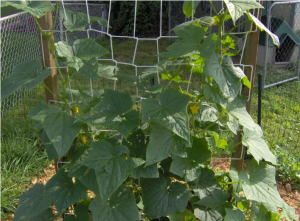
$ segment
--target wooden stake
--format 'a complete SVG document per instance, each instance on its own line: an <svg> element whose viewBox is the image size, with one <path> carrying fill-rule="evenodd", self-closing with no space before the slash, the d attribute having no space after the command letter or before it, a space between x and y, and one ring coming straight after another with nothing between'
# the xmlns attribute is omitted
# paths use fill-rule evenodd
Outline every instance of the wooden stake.
<svg viewBox="0 0 300 221"><path fill-rule="evenodd" d="M50 71L51 71L51 75L47 77L44 81L45 85L52 91L52 93L45 87L46 102L48 103L52 103L54 102L48 102L52 100L52 101L56 100L55 96L59 97L59 90L58 86L57 69L55 68L51 68ZM40 48L41 54L41 58L44 70L47 67L56 67L54 59L50 51L50 47L48 43L48 41L45 37L41 35L40 30L39 32ZM52 19L52 13L53 12L49 11L42 17L38 19L38 21L40 25L43 30L51 30L53 24ZM57 171L57 167L56 167L58 160L59 159L55 159L54 161L55 167L56 173ZM53 40L54 38L53 33L51 37Z"/></svg>
<svg viewBox="0 0 300 221"><path fill-rule="evenodd" d="M256 32L252 32L248 35L245 47L242 63L248 65L252 65L253 67L253 75L251 83L250 99L249 100L246 104L246 109L249 114L250 114L250 110L252 97L253 88L255 76L256 66L258 47L259 37L260 31L258 27ZM231 167L235 168L239 171L243 170L244 156L246 151L242 144L239 145L234 148L235 151L232 156L233 158L237 158L241 157L241 159L237 160L232 160L231 163ZM256 27L257 26L253 23L252 28L251 26L251 22L246 23L246 30L250 30L254 31ZM234 140L236 144L237 143L241 142L241 140L242 136L240 132L235 136ZM245 74L248 78L250 81L251 77L251 71L250 67L245 69ZM248 96L249 92L249 88L248 87L244 87L242 91L242 95ZM260 9L260 11L258 19L261 20L262 9ZM255 11L258 12L259 10ZM256 14L255 16L257 16L257 13ZM263 4L263 2L260 3Z"/></svg>

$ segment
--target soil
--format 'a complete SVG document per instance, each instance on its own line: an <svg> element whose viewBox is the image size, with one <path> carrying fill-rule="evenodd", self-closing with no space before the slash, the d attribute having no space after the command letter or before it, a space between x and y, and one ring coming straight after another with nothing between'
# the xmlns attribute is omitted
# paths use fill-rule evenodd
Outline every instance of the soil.
<svg viewBox="0 0 300 221"><path fill-rule="evenodd" d="M278 181L277 184L277 188L280 195L285 202L289 205L295 208L296 214L300 215L300 189L296 189L294 186L287 182L283 181ZM37 183L37 182L42 183L45 185L48 180L55 174L55 169L54 165L50 164L44 171L44 173L36 176L36 177L31 180L27 187L28 190L31 186L32 186ZM220 171L225 172L230 170L230 160L228 159L217 159L211 162L216 171ZM249 160L245 160L244 167L245 169L247 165L249 161ZM62 221L63 219L61 218L53 221ZM229 157L225 155L220 157L224 158ZM9 220L2 220L5 221L11 221ZM297 221L300 221L300 217L299 215L299 220ZM13 213L11 216L12 216L13 219Z"/></svg>

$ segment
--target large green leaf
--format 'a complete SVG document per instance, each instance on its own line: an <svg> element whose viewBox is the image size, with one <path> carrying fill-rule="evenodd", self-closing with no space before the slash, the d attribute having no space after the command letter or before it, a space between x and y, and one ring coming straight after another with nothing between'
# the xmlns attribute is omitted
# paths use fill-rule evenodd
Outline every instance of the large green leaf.
<svg viewBox="0 0 300 221"><path fill-rule="evenodd" d="M257 221L279 221L281 215L276 212L276 213L273 212L268 210L264 205L265 204L258 204L257 202L253 202L251 206L251 216L250 216L252 220Z"/></svg>
<svg viewBox="0 0 300 221"><path fill-rule="evenodd" d="M139 214L134 195L127 189L122 185L109 199L104 201L100 196L96 196L94 200L91 203L89 207L93 214L93 221L139 221Z"/></svg>
<svg viewBox="0 0 300 221"><path fill-rule="evenodd" d="M226 4L229 12L232 18L234 24L246 11L248 9L263 8L261 5L254 0L249 0L245 1L241 0L224 0L224 1Z"/></svg>
<svg viewBox="0 0 300 221"><path fill-rule="evenodd" d="M159 97L159 101L153 98L145 99L141 101L142 109L142 122L154 122L158 123L172 131L176 134L189 142L190 140L190 133L186 108L187 104L189 100L189 96L177 92L173 89L168 89L162 92Z"/></svg>
<svg viewBox="0 0 300 221"><path fill-rule="evenodd" d="M201 220L210 221L219 221L223 219L223 217L218 211L207 208L208 207L194 205L194 215L195 215L197 219Z"/></svg>
<svg viewBox="0 0 300 221"><path fill-rule="evenodd" d="M253 200L259 202L275 205L279 207L283 207L284 203L279 194L277 190L276 184L275 175L276 170L274 166L269 165L261 161L259 165L253 158L249 163L247 168L249 175L249 177L245 171L241 171L239 174L239 179L243 181L242 187L246 196L248 200Z"/></svg>
<svg viewBox="0 0 300 221"><path fill-rule="evenodd" d="M82 126L82 123L74 123L75 119L74 117L67 113L63 111L58 111L60 112L53 113L49 113L44 120L43 124L42 122L43 127L46 132L49 139L55 148L59 158L63 157L68 151L74 139L80 131Z"/></svg>
<svg viewBox="0 0 300 221"><path fill-rule="evenodd" d="M224 96L223 94L219 93L220 91L218 89L211 86L207 84L203 84L202 87L204 95L206 99L206 100L210 101L211 100L215 103L219 104L223 107L226 108L227 106L227 100Z"/></svg>
<svg viewBox="0 0 300 221"><path fill-rule="evenodd" d="M29 12L29 13L35 17L39 18L45 15L47 11L51 11L55 9L54 8L53 6L50 2L38 1L1 1L1 6L3 7L2 5L8 6L9 5L20 10Z"/></svg>
<svg viewBox="0 0 300 221"><path fill-rule="evenodd" d="M258 19L253 15L249 12L250 13L247 13L248 18L254 22L261 31L265 31L270 35L272 39L274 44L278 46L280 45L280 42L278 36L277 36L270 31L266 26L265 28L265 25L258 20L260 19Z"/></svg>
<svg viewBox="0 0 300 221"><path fill-rule="evenodd" d="M84 92L80 90L80 103L79 103L76 105L79 109L81 111L84 113L88 113L91 109L93 107L98 104L101 100L101 99L97 97L93 97Z"/></svg>
<svg viewBox="0 0 300 221"><path fill-rule="evenodd" d="M111 144L106 141L100 141L92 143L92 151L88 155L83 161L83 165L85 165L95 169L98 184L101 198L106 201L125 180L130 174L134 168L141 165L144 161L136 163L133 158L126 159L119 155L121 151L116 151L116 148L120 148L120 145L113 148Z"/></svg>
<svg viewBox="0 0 300 221"><path fill-rule="evenodd" d="M179 38L178 40L167 48L167 52L160 53L159 56L166 58L173 58L180 57L193 56L194 54L198 54L202 57L206 59L210 59L213 54L215 50L215 41L210 37L207 38L200 44L203 39L205 35L205 30L195 21L191 21L193 22L188 22L180 25L173 29L175 33Z"/></svg>
<svg viewBox="0 0 300 221"><path fill-rule="evenodd" d="M49 113L56 113L60 112L60 110L59 106L54 104L50 106L44 103L41 102L37 105L31 110L30 111L27 116L28 117L35 120L41 122L42 124Z"/></svg>
<svg viewBox="0 0 300 221"><path fill-rule="evenodd" d="M89 114L79 117L77 121L80 121L91 124L95 124L107 126L115 128L117 130L125 137L135 128L139 125L139 115L137 111L131 110L133 103L131 96L127 93L123 93L118 91L110 90L105 90L105 92L102 101L94 107L94 110L100 112L90 116Z"/></svg>
<svg viewBox="0 0 300 221"><path fill-rule="evenodd" d="M85 27L89 24L88 22L88 18L86 14L79 12L74 12L69 10L65 10L66 12L66 20L64 21L64 25L68 30L72 32L75 31L81 31L85 30Z"/></svg>
<svg viewBox="0 0 300 221"><path fill-rule="evenodd" d="M137 179L140 178L157 178L159 177L159 173L157 164L153 164L149 166L145 166L145 163L133 169L132 174L133 178Z"/></svg>
<svg viewBox="0 0 300 221"><path fill-rule="evenodd" d="M170 172L177 175L181 177L185 177L186 182L190 182L194 180L199 176L201 172L200 168L200 164L204 163L209 157L210 157L211 153L208 149L207 141L203 138L199 138L193 137L193 143L192 148L186 148L187 155L186 157L172 156L172 160L173 160L171 165Z"/></svg>
<svg viewBox="0 0 300 221"><path fill-rule="evenodd" d="M75 216L71 215L66 215L64 219L64 221L90 221L90 214L89 216L88 206L84 205L81 203L77 205L74 208Z"/></svg>
<svg viewBox="0 0 300 221"><path fill-rule="evenodd" d="M255 123L247 111L246 108L247 97L239 95L235 98L235 99L230 101L228 107L228 113L234 117L238 119L240 125L250 130L255 130L257 124Z"/></svg>
<svg viewBox="0 0 300 221"><path fill-rule="evenodd" d="M191 17L195 12L195 10L200 2L201 1L184 1L183 7L183 11L187 18Z"/></svg>
<svg viewBox="0 0 300 221"><path fill-rule="evenodd" d="M78 180L77 179L75 183L73 183L72 178L68 176L68 172L66 172L64 168L60 168L57 172L47 183L45 188L47 192L47 193L51 194L53 198L54 204L59 214L61 214L63 210L77 201L78 201L85 198L87 190L87 188Z"/></svg>
<svg viewBox="0 0 300 221"><path fill-rule="evenodd" d="M80 180L89 190L93 191L96 195L100 194L98 185L96 177L95 170L86 166L85 167L82 163L83 161L87 156L91 150L92 149L87 146L80 146L73 154L73 156L69 166L69 170L68 175L70 177L75 177L75 178Z"/></svg>
<svg viewBox="0 0 300 221"><path fill-rule="evenodd" d="M170 177L165 177L161 173L159 178L149 179L141 179L142 195L144 206L144 210L146 214L149 219L153 219L169 215L175 212L183 212L187 205L189 196L189 192L188 187L184 184L176 182L171 182Z"/></svg>
<svg viewBox="0 0 300 221"><path fill-rule="evenodd" d="M173 154L177 154L183 152L183 143L181 143L178 136L173 134L172 131L169 130L163 127L156 123L151 124L152 128L151 135L150 134L150 139L146 152L146 166L148 166L158 162L169 157L169 155Z"/></svg>
<svg viewBox="0 0 300 221"><path fill-rule="evenodd" d="M235 210L226 208L225 211L226 209L226 216L224 221L243 221L245 220L245 216L243 212L241 210L237 209Z"/></svg>
<svg viewBox="0 0 300 221"><path fill-rule="evenodd" d="M21 195L19 199L19 204L17 209L14 215L14 221L25 221L39 214L50 207L51 205L52 197L49 193L45 191L45 188L43 184L37 183L39 184L36 184L26 192Z"/></svg>
<svg viewBox="0 0 300 221"><path fill-rule="evenodd" d="M284 202L284 205L282 209L282 213L281 217L283 217L287 219L289 221L293 221L290 219L299 220L300 218L300 216L296 214L295 213L295 208L294 208L290 206Z"/></svg>
<svg viewBox="0 0 300 221"><path fill-rule="evenodd" d="M74 55L79 58L83 60L89 59L94 57L97 58L109 53L109 51L105 48L100 45L92 38L86 38L84 39L79 39L75 41L73 45Z"/></svg>
<svg viewBox="0 0 300 221"><path fill-rule="evenodd" d="M19 89L23 86L25 86L30 90L32 89L50 75L50 71L47 69L42 70L41 62L38 60L34 60L32 61L24 62L16 65L13 67L12 74L10 75L6 78L1 81L1 97L2 99L10 95Z"/></svg>
<svg viewBox="0 0 300 221"><path fill-rule="evenodd" d="M78 74L79 74L85 77L92 79L98 80L98 62L96 58L94 57L88 60L82 60L82 65L78 70Z"/></svg>
<svg viewBox="0 0 300 221"><path fill-rule="evenodd" d="M241 79L245 77L245 75L241 68L237 67L234 66L230 56L224 56L224 57L221 63L221 58L219 54L215 53L209 61L206 61L204 68L204 74L213 78L216 82L219 85L220 89L226 98L235 98L239 93L241 89L241 82L240 84Z"/></svg>
<svg viewBox="0 0 300 221"><path fill-rule="evenodd" d="M256 130L250 130L246 128L243 129L244 133L242 139L242 141L243 145L247 146L249 151L253 156L258 163L263 159L275 165L276 163L276 158L272 152L270 151L269 147L263 138L262 139L263 134L261 134ZM257 127L259 127L258 124Z"/></svg>
<svg viewBox="0 0 300 221"><path fill-rule="evenodd" d="M94 21L98 22L101 26L106 27L108 26L108 21L105 19L98 17L94 16L90 16L90 21Z"/></svg>
<svg viewBox="0 0 300 221"><path fill-rule="evenodd" d="M170 221L196 221L196 218L192 212L186 209L182 212L176 212L170 215L169 218Z"/></svg>
<svg viewBox="0 0 300 221"><path fill-rule="evenodd" d="M52 144L47 135L45 130L43 129L42 129L39 134L41 139L43 142L46 148L46 149L48 156L48 160L50 161L54 159L57 159L58 157L58 155L55 148Z"/></svg>
<svg viewBox="0 0 300 221"><path fill-rule="evenodd" d="M116 67L111 65L106 65L98 64L98 71L97 73L99 77L103 77L107 79L115 80L116 78L114 77L115 73L115 71Z"/></svg>
<svg viewBox="0 0 300 221"><path fill-rule="evenodd" d="M49 221L53 220L52 218L54 217L53 212L51 208L49 208L45 210L39 214L35 216L28 220L31 221Z"/></svg>

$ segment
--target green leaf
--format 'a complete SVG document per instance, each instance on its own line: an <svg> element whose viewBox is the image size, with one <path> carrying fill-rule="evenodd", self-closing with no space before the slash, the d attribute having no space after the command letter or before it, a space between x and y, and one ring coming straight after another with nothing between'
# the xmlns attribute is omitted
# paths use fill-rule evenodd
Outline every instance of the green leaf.
<svg viewBox="0 0 300 221"><path fill-rule="evenodd" d="M30 111L27 116L28 117L35 120L40 122L43 123L44 121L44 120L49 113L56 113L60 111L59 107L55 105L52 105L50 106L41 102L37 105L31 110Z"/></svg>
<svg viewBox="0 0 300 221"><path fill-rule="evenodd" d="M293 221L290 219L299 220L300 218L300 216L296 214L295 213L295 208L294 208L290 206L284 202L284 207L283 205L281 217L282 219L283 217L287 219L289 221Z"/></svg>
<svg viewBox="0 0 300 221"><path fill-rule="evenodd" d="M42 70L41 62L38 60L34 60L32 61L24 62L16 65L13 67L12 74L7 77L1 81L1 97L2 99L9 96L10 95L19 89L23 86L25 86L30 90L32 89L50 75L50 71L47 69Z"/></svg>
<svg viewBox="0 0 300 221"><path fill-rule="evenodd" d="M188 157L184 157L172 156L173 161L171 165L170 172L181 177L185 177L186 182L190 182L194 180L199 176L201 172L200 168L200 164L204 163L211 156L211 152L208 150L208 146L206 140L203 138L199 138L193 137L193 143L192 148L186 148L187 156Z"/></svg>
<svg viewBox="0 0 300 221"><path fill-rule="evenodd" d="M82 61L82 65L78 70L78 74L88 78L98 80L98 62L96 58L94 57L88 60L84 60Z"/></svg>
<svg viewBox="0 0 300 221"><path fill-rule="evenodd" d="M105 19L98 17L94 16L90 16L90 20L91 22L94 21L98 22L101 26L106 27L108 26L108 21Z"/></svg>
<svg viewBox="0 0 300 221"><path fill-rule="evenodd" d="M75 119L74 117L65 112L61 111L54 113L49 113L42 124L44 129L46 132L49 139L55 148L59 158L63 157L68 151L73 141L77 135L80 131L82 126L82 123L74 123Z"/></svg>
<svg viewBox="0 0 300 221"><path fill-rule="evenodd" d="M83 161L87 156L91 150L92 149L87 146L80 146L73 154L73 156L69 166L69 170L68 175L70 177L75 177L75 178L80 180L89 190L93 191L96 195L100 194L96 177L95 170L86 166L82 164Z"/></svg>
<svg viewBox="0 0 300 221"><path fill-rule="evenodd" d="M157 178L159 177L159 173L157 164L153 164L149 166L145 166L145 163L133 169L132 173L131 173L134 179L143 178Z"/></svg>
<svg viewBox="0 0 300 221"><path fill-rule="evenodd" d="M275 205L282 208L284 203L279 194L277 190L275 176L275 172L276 170L274 166L271 166L266 163L262 162L258 165L258 164L253 158L249 163L247 168L250 178L244 170L239 173L239 179L243 181L242 187L246 196L248 200L253 200L259 202Z"/></svg>
<svg viewBox="0 0 300 221"><path fill-rule="evenodd" d="M158 123L172 131L179 136L189 142L190 140L190 133L186 108L187 104L189 100L189 96L177 92L173 89L168 89L162 92L159 97L159 101L153 98L144 99L141 103L142 107L142 122L154 122Z"/></svg>
<svg viewBox="0 0 300 221"><path fill-rule="evenodd" d="M192 22L184 23L180 25L173 29L175 33L179 38L178 40L167 48L167 52L160 53L159 56L163 57L164 58L175 58L179 57L192 56L192 55L201 53L200 56L202 56L201 50L204 52L201 47L200 43L203 39L205 35L205 31L204 28L200 27L195 21ZM205 53L202 54L205 56Z"/></svg>
<svg viewBox="0 0 300 221"><path fill-rule="evenodd" d="M114 154L114 149L111 144L106 141L97 141L92 144L92 150L84 160L82 164L91 167L95 170L101 198L106 201L126 179L130 174L134 168L142 164L145 161L135 163L133 158L130 158L127 160L120 156ZM120 152L116 150L117 154Z"/></svg>
<svg viewBox="0 0 300 221"><path fill-rule="evenodd" d="M219 54L215 53L209 61L206 61L204 68L204 74L213 78L216 82L219 85L220 89L226 98L234 98L240 93L241 87L240 81L245 77L245 75L241 68L237 67L234 66L230 56L225 56L222 61L222 64L221 62L221 58Z"/></svg>
<svg viewBox="0 0 300 221"><path fill-rule="evenodd" d="M158 162L169 157L170 154L174 153L183 152L183 145L179 142L178 141L178 137L172 133L173 132L163 127L156 123L151 124L152 128L151 135L150 134L150 139L146 152L146 166L148 166Z"/></svg>
<svg viewBox="0 0 300 221"><path fill-rule="evenodd" d="M69 10L65 10L66 12L66 19L63 24L68 30L69 31L73 32L74 31L84 31L86 26L90 23L88 23L88 18L86 14L79 12L74 12Z"/></svg>
<svg viewBox="0 0 300 221"><path fill-rule="evenodd" d="M76 105L79 109L81 111L84 113L88 113L91 109L93 107L98 104L101 100L101 99L97 97L93 97L87 94L80 90L80 103L76 104Z"/></svg>
<svg viewBox="0 0 300 221"><path fill-rule="evenodd" d="M216 109L207 103L206 102L202 102L197 114L195 114L195 119L201 123L206 122L213 122L220 123L216 121L220 118L217 116L218 112L217 109Z"/></svg>
<svg viewBox="0 0 300 221"><path fill-rule="evenodd" d="M258 163L263 159L275 165L276 165L276 158L272 152L270 151L269 147L263 138L262 139L263 134L261 134L255 130L250 130L246 128L243 129L244 133L242 139L242 141L243 145L247 146L249 151L253 156ZM261 130L259 126L257 124L257 127Z"/></svg>
<svg viewBox="0 0 300 221"><path fill-rule="evenodd" d="M50 161L54 159L57 159L58 157L58 155L55 148L52 144L47 135L45 130L43 129L42 129L39 134L41 139L43 142L46 148L46 149L48 156L48 160Z"/></svg>
<svg viewBox="0 0 300 221"><path fill-rule="evenodd" d="M187 186L181 183L175 182L171 182L170 177L165 177L161 173L159 178L145 179L141 179L142 195L144 206L144 210L148 218L151 219L160 218L160 217L169 215L175 212L183 212L187 205L189 196L189 191Z"/></svg>
<svg viewBox="0 0 300 221"><path fill-rule="evenodd" d="M243 212L242 211L238 209L235 210L231 209L227 209L226 207L225 211L226 209L226 216L224 221L243 221L245 220L245 216Z"/></svg>
<svg viewBox="0 0 300 221"><path fill-rule="evenodd" d="M277 213L273 213L272 211L268 211L268 209L262 204L259 205L259 207L256 205L254 205L258 203L253 203L251 207L251 215L250 217L255 221L279 221L281 215ZM257 208L253 209L254 206L259 208Z"/></svg>
<svg viewBox="0 0 300 221"><path fill-rule="evenodd" d="M183 8L183 12L186 16L188 18L192 16L195 12L195 10L200 2L201 1L184 1Z"/></svg>
<svg viewBox="0 0 300 221"><path fill-rule="evenodd" d="M208 221L218 221L223 219L223 217L219 212L215 210L209 209L206 207L202 206L198 206L194 204L194 214L197 219Z"/></svg>
<svg viewBox="0 0 300 221"><path fill-rule="evenodd" d="M69 215L70 216L65 216L64 221L90 221L90 217L88 209L88 206L84 205L80 203L81 204L79 204L74 207L75 209L75 216Z"/></svg>
<svg viewBox="0 0 300 221"><path fill-rule="evenodd" d="M261 31L265 31L270 35L272 39L274 44L278 46L280 45L279 37L274 34L262 23L253 15L249 12L247 14L248 18L254 22Z"/></svg>
<svg viewBox="0 0 300 221"><path fill-rule="evenodd" d="M95 124L107 126L115 128L117 130L125 137L135 128L139 125L139 115L137 111L131 109L133 105L132 99L129 93L123 93L118 91L110 90L105 90L105 92L102 101L94 107L94 110L100 112L89 116L91 115L83 115L76 120L91 124Z"/></svg>
<svg viewBox="0 0 300 221"><path fill-rule="evenodd" d="M250 89L251 89L251 83L248 79L246 75L242 80L242 83Z"/></svg>
<svg viewBox="0 0 300 221"><path fill-rule="evenodd" d="M169 218L170 221L196 221L196 218L192 212L186 209L182 212L176 212L170 215Z"/></svg>
<svg viewBox="0 0 300 221"><path fill-rule="evenodd" d="M17 209L14 215L14 221L25 221L39 214L50 207L51 206L52 196L45 191L45 188L43 184L37 183L39 184L36 184L26 192L21 195L19 199L19 204Z"/></svg>
<svg viewBox="0 0 300 221"><path fill-rule="evenodd" d="M53 212L51 208L49 208L45 210L39 214L29 219L29 221L34 221L38 220L39 221L48 221L52 220L53 216L54 218Z"/></svg>
<svg viewBox="0 0 300 221"><path fill-rule="evenodd" d="M215 103L219 104L223 107L226 108L227 106L227 100L224 96L223 94L219 93L219 91L218 89L211 86L207 84L203 84L202 87L204 94L205 97L207 101L213 101Z"/></svg>
<svg viewBox="0 0 300 221"><path fill-rule="evenodd" d="M85 198L86 193L87 189L80 181L76 180L74 184L71 177L68 177L68 174L63 167L57 171L57 172L47 183L45 188L47 192L47 193L51 194L53 198L54 204L59 214L61 214L63 210L77 201L78 201Z"/></svg>
<svg viewBox="0 0 300 221"><path fill-rule="evenodd" d="M123 185L110 197L109 201L103 201L100 196L96 196L89 206L89 210L91 210L93 214L93 221L140 221L139 217L138 208L133 194L127 189Z"/></svg>
<svg viewBox="0 0 300 221"><path fill-rule="evenodd" d="M20 10L29 12L32 15L37 18L39 18L45 15L47 11L51 11L55 9L54 8L53 6L50 2L36 1L3 1L5 2L1 2L1 6L3 3L7 3L4 5L7 6L9 5L14 7L15 8Z"/></svg>
<svg viewBox="0 0 300 221"><path fill-rule="evenodd" d="M255 130L257 124L255 123L247 111L246 108L247 97L239 95L235 98L236 99L230 101L228 105L228 113L234 117L238 119L240 125L241 125L250 130Z"/></svg>
<svg viewBox="0 0 300 221"><path fill-rule="evenodd" d="M89 59L94 57L97 58L109 53L109 51L105 48L100 45L92 38L86 38L84 39L79 39L74 42L73 47L74 52L75 56L83 60Z"/></svg>
<svg viewBox="0 0 300 221"><path fill-rule="evenodd" d="M107 79L115 80L116 78L114 77L115 73L115 71L114 71L116 67L114 66L106 65L98 64L98 71L97 73L99 77L103 77Z"/></svg>
<svg viewBox="0 0 300 221"><path fill-rule="evenodd" d="M234 26L235 24L235 23L246 11L248 9L263 8L261 5L254 0L249 0L245 1L241 0L224 0L224 1L227 6L229 12L232 18Z"/></svg>

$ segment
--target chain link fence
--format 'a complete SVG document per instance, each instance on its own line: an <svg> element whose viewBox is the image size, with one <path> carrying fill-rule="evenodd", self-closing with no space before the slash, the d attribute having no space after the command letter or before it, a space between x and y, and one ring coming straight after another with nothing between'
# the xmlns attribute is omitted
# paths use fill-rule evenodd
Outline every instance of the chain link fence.
<svg viewBox="0 0 300 221"><path fill-rule="evenodd" d="M16 14L5 17L0 19L1 31L1 80L9 76L12 72L13 66L19 63L28 61L33 60L40 59L39 39L37 32L37 27L33 18L29 13L25 12L21 12ZM10 112L14 106L19 106L19 109L25 109L32 105L29 101L35 99L39 100L38 92L42 88L37 88L30 91L29 92L26 88L22 88L16 92L5 99L1 99L1 116L5 113ZM24 103L25 97L27 101L25 105Z"/></svg>

